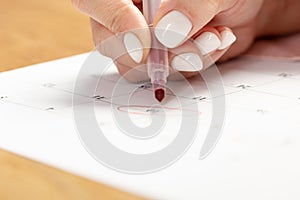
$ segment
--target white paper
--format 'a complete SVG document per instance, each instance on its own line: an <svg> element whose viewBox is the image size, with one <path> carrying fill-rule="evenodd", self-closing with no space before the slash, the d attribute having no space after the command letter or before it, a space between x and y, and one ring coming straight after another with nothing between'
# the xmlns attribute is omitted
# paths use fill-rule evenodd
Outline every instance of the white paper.
<svg viewBox="0 0 300 200"><path fill-rule="evenodd" d="M164 107L189 109L192 104L199 104L199 133L192 146L181 159L171 166L156 173L141 175L132 175L119 173L100 164L82 146L74 124L72 102L73 90L77 75L88 54L76 56L36 65L0 74L0 147L4 149L59 168L148 198L161 199L258 199L266 200L283 199L295 200L300 198L300 120L300 63L293 62L289 63L240 58L218 67L223 77L226 100L226 118L221 138L213 152L205 160L199 160L199 154L209 127L212 111L211 101L219 96L210 95L202 80L196 78L191 82L196 94L192 95L178 81L168 85L178 97L169 95ZM131 109L122 107L127 104L126 95L135 91L129 102L130 105L140 105L139 109L133 110L143 115L131 115L132 120L139 124L148 124L150 119L145 113L152 111L141 106L154 104L151 89L140 87L144 84L131 84L121 80L118 92L111 96L115 84L120 78L115 67L111 67L97 87L98 100L84 92L91 86L88 81L98 78L92 74L81 81L82 89L76 93L80 98L79 104L74 106L84 106L95 101L95 112L99 124L103 129L109 141L123 150L134 153L149 153L163 148L176 137L174 130L178 129L180 124L180 110L170 109L166 111L167 117L166 129L157 137L142 141L137 141L119 132L112 115L112 109ZM105 57L99 67L109 65L110 60ZM152 110L160 113L159 108ZM112 100L116 105L109 105Z"/></svg>

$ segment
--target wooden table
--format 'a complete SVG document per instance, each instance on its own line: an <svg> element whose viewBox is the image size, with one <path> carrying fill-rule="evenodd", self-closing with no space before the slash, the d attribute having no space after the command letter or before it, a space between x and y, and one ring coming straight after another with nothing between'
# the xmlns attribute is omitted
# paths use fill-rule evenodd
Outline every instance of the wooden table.
<svg viewBox="0 0 300 200"><path fill-rule="evenodd" d="M1 46L0 55L0 71L5 71L32 64L64 57L89 51L93 49L90 27L89 26L89 19L75 10L69 1L55 0L46 1L42 0L2 0L0 8L0 42ZM0 200L37 199L50 200L86 200L99 199L103 200L116 199L142 199L138 197L88 180L71 174L30 160L13 154L0 149Z"/></svg>

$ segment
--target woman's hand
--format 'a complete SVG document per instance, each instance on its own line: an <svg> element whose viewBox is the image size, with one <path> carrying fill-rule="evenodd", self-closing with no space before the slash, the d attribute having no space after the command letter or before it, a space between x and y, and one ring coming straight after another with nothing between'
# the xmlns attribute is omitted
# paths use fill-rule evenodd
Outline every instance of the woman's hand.
<svg viewBox="0 0 300 200"><path fill-rule="evenodd" d="M282 11L286 1L298 1L296 0L279 0L275 2L272 0L163 0L161 6L156 15L154 22L155 35L159 41L173 52L169 57L169 62L173 70L182 72L187 77L194 75L196 71L204 70L214 62L221 60L226 60L240 54L249 48L257 36L262 36L274 32L273 28L269 26L275 13ZM151 38L148 26L141 11L142 5L142 0L72 0L73 4L81 11L85 13L91 17L91 21L94 41L95 45L103 44L105 40L113 36L118 35L123 37L111 41L111 44L106 44L98 50L103 54L114 59L121 74L131 81L139 81L147 78L146 70L136 70L136 68L146 61L151 43ZM129 53L125 55L118 55L118 52L128 51ZM191 37L195 42L190 42Z"/></svg>

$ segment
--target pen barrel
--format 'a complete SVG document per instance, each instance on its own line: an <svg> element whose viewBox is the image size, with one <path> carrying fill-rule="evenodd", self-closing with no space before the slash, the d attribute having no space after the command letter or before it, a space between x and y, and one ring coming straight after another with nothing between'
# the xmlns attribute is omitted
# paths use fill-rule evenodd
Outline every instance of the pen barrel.
<svg viewBox="0 0 300 200"><path fill-rule="evenodd" d="M168 80L166 80L169 75L168 58L168 50L162 45L157 40L153 34L152 35L152 43L150 53L148 59L148 74L150 79L151 77L151 80L152 84L155 80L160 78L166 82Z"/></svg>
<svg viewBox="0 0 300 200"><path fill-rule="evenodd" d="M160 71L156 71L154 74L154 78L152 79L152 83L154 91L158 89L162 89L165 90L165 86L167 81L164 72Z"/></svg>
<svg viewBox="0 0 300 200"><path fill-rule="evenodd" d="M160 6L161 2L161 0L143 0L143 14L148 24L150 25L152 24L154 20L154 15L155 17L156 13Z"/></svg>
<svg viewBox="0 0 300 200"><path fill-rule="evenodd" d="M159 42L155 36L152 24L157 11L159 9L161 2L161 0L143 0L143 13L147 22L150 26L151 40L151 49L148 58L148 75L151 80L151 82L154 86L159 84L162 88L166 84L167 78L169 74L168 59L168 49Z"/></svg>
<svg viewBox="0 0 300 200"><path fill-rule="evenodd" d="M165 85L167 80L168 75L169 77L168 57L168 52L167 48L162 45L155 37L154 34L150 34L152 35L152 43L150 53L148 59L148 74L151 80L152 84L158 84Z"/></svg>

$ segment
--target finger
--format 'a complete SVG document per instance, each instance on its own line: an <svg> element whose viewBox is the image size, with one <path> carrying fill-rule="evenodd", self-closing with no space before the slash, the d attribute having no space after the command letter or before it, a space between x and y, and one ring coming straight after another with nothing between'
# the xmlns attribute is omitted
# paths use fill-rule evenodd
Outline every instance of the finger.
<svg viewBox="0 0 300 200"><path fill-rule="evenodd" d="M225 27L219 27L215 28L211 27L206 27L200 31L197 35L194 41L189 40L179 47L171 50L170 58L170 62L173 69L177 71L183 72L193 72L205 70L207 68L217 61L229 48L236 38L229 37L227 36L232 34L235 37L230 29Z"/></svg>
<svg viewBox="0 0 300 200"><path fill-rule="evenodd" d="M107 29L107 28L98 22L96 21L92 18L90 18L90 20L92 31L94 45L97 46L103 41L114 36L115 34Z"/></svg>
<svg viewBox="0 0 300 200"><path fill-rule="evenodd" d="M203 60L204 70L211 66L213 64L220 60L220 58L230 50L235 43L237 39L237 38L231 29L227 27L223 26L220 26L215 28L215 29L219 34L219 35L221 43L219 47L214 51L213 51L205 56ZM198 47L199 49L199 45L197 45Z"/></svg>
<svg viewBox="0 0 300 200"><path fill-rule="evenodd" d="M221 45L221 43L222 37L220 33L216 28L212 27L206 26L196 33L193 37L195 43L198 48L201 52L203 56L210 54L218 49Z"/></svg>
<svg viewBox="0 0 300 200"><path fill-rule="evenodd" d="M220 32L221 38L221 44L219 48L217 49L221 50L225 49L232 45L237 39L235 35L230 28L223 26L219 26L218 28L217 26L217 30Z"/></svg>
<svg viewBox="0 0 300 200"><path fill-rule="evenodd" d="M184 78L190 78L194 76L199 74L199 71L203 71L209 67L217 61L230 49L231 45L235 42L236 38L231 29L222 26L214 28L212 27L205 27L198 32L195 36L195 40L189 40L179 47L170 50L169 55L170 64L171 66L170 71L170 75L168 79L172 80L176 80ZM124 76L128 80L132 82L136 82L143 81L148 79L146 67L145 65L137 70L121 64L117 64L120 74Z"/></svg>
<svg viewBox="0 0 300 200"><path fill-rule="evenodd" d="M147 71L146 65L139 65L138 67L134 68L128 66L117 62L115 62L116 65L120 74L128 81L134 83L136 83L148 80L149 79Z"/></svg>
<svg viewBox="0 0 300 200"><path fill-rule="evenodd" d="M205 27L195 34L194 40L190 40L186 42L182 45L174 49L170 50L172 53L170 58L171 62L171 66L178 71L185 71L189 72L200 71L205 67L203 62L205 58L205 56L208 57L220 47L221 43L221 36L217 29L212 27Z"/></svg>
<svg viewBox="0 0 300 200"><path fill-rule="evenodd" d="M236 35L238 35L237 39L230 48L219 60L221 62L223 62L235 57L243 53L248 50L250 46L251 46L255 39L255 32L254 34L255 29L253 29L252 30L251 25L247 26L238 28L234 28L233 31Z"/></svg>
<svg viewBox="0 0 300 200"><path fill-rule="evenodd" d="M108 29L110 31L115 34L118 33L125 32L123 41L126 48L128 52L131 57L135 62L139 63L146 58L148 53L150 44L151 42L149 29L144 17L137 7L134 4L131 0L109 0L111 1L103 0L72 0L74 6L84 13L85 13ZM141 51L136 51L137 48Z"/></svg>
<svg viewBox="0 0 300 200"><path fill-rule="evenodd" d="M229 8L234 4L236 0L175 0L164 0L157 14L154 22L155 30L155 34L159 41L164 45L169 48L173 48L177 47L185 42L189 38L190 38L213 19L218 13Z"/></svg>
<svg viewBox="0 0 300 200"><path fill-rule="evenodd" d="M121 34L116 35L109 30L101 24L96 21L93 19L91 19L92 35L93 33L93 40L97 50L103 55L109 57L114 61L126 66L130 66L130 68L134 68L141 64L139 64L134 61L127 52L127 50L124 44L123 43L124 37L124 33L119 33Z"/></svg>

